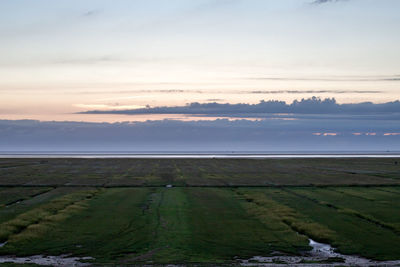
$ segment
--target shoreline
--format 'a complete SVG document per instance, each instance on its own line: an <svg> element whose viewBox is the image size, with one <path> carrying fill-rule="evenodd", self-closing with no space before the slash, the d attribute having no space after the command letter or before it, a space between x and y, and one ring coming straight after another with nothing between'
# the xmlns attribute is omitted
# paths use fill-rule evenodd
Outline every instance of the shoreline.
<svg viewBox="0 0 400 267"><path fill-rule="evenodd" d="M19 159L28 158L52 158L56 159L58 158L97 159L112 159L116 158L127 159L289 159L324 158L400 158L400 153L293 153L287 154L283 153L273 154L251 153L237 153L233 154L219 153L0 153L0 158L4 159L11 158Z"/></svg>

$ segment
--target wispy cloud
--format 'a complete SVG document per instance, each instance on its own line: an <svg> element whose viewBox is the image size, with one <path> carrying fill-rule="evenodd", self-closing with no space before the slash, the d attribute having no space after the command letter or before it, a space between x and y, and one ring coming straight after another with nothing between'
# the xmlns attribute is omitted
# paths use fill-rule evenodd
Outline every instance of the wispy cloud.
<svg viewBox="0 0 400 267"><path fill-rule="evenodd" d="M339 135L339 133L325 132L326 133L315 132L317 133L312 133L312 135L319 136L335 136Z"/></svg>
<svg viewBox="0 0 400 267"><path fill-rule="evenodd" d="M400 133L398 132L394 133L385 133L382 135L387 136L400 136Z"/></svg>
<svg viewBox="0 0 400 267"><path fill-rule="evenodd" d="M67 65L83 65L92 64L109 63L123 61L119 58L114 56L97 56L93 57L66 57L58 59L52 61L52 64L58 65L58 64L62 65L66 64Z"/></svg>
<svg viewBox="0 0 400 267"><path fill-rule="evenodd" d="M135 109L144 108L144 106L136 105L119 105L97 104L74 104L73 106L80 108L91 109L95 109L114 110L118 110Z"/></svg>
<svg viewBox="0 0 400 267"><path fill-rule="evenodd" d="M83 13L82 16L85 17L91 17L99 14L100 12L101 14L101 10L97 9L92 9L94 10L89 10Z"/></svg>
<svg viewBox="0 0 400 267"><path fill-rule="evenodd" d="M338 2L349 1L347 0L316 0L311 3L312 4L318 4L316 5L321 4L333 2Z"/></svg>
<svg viewBox="0 0 400 267"><path fill-rule="evenodd" d="M214 98L210 98L212 99L208 99L205 101L213 102L217 102L226 101L224 99Z"/></svg>
<svg viewBox="0 0 400 267"><path fill-rule="evenodd" d="M163 90L127 90L113 91L113 94L136 94L133 96L124 96L108 98L104 98L103 100L113 100L122 99L139 98L156 96L153 94L157 94L157 96L164 94L197 94L218 95L222 94L226 95L228 94L232 95L263 94L267 95L272 94L328 94L377 94L384 93L384 91L374 90L226 90L222 91L218 90L186 89L165 89ZM110 91L81 91L79 92L74 92L74 94L85 94L89 95L104 94ZM225 100L220 98L211 98L206 101L220 101Z"/></svg>
<svg viewBox="0 0 400 267"><path fill-rule="evenodd" d="M244 91L241 93L258 94L349 94L353 93L360 94L375 94L382 93L382 91L372 90L255 90L253 91Z"/></svg>
<svg viewBox="0 0 400 267"><path fill-rule="evenodd" d="M258 80L279 81L316 81L339 82L360 82L367 81L365 82L384 81L400 81L400 75L388 75L384 76L341 76L319 77L254 77L244 78L247 80Z"/></svg>

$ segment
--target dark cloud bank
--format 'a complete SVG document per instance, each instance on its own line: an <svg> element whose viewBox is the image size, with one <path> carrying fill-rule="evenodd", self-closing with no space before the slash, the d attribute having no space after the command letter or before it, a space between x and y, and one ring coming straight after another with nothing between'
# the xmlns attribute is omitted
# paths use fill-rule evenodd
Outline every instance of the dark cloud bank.
<svg viewBox="0 0 400 267"><path fill-rule="evenodd" d="M192 114L219 115L217 116L244 114L249 115L260 114L281 113L304 114L376 114L400 112L400 101L391 102L380 104L376 104L369 102L354 104L338 104L333 97L322 100L316 97L308 98L288 104L283 101L262 101L257 104L220 104L215 102L211 103L191 103L185 106L165 107L158 107L128 110L96 110L81 112L87 114L129 114L133 115L142 114Z"/></svg>
<svg viewBox="0 0 400 267"><path fill-rule="evenodd" d="M227 117L243 117L243 119L232 121L225 119L194 121L163 120L142 122L106 123L62 122L43 122L31 120L0 120L0 151L105 151L147 152L162 151L184 151L188 152L203 151L261 151L265 152L306 151L400 151L400 101L381 104L365 103L357 104L338 104L332 99L321 100L316 97L287 104L279 101L261 102L255 105L243 104L236 105L211 103L207 104L193 103L183 107L161 107L137 110L108 112L98 111L89 113L157 114L174 113L195 115L204 114L211 116L223 114ZM257 122L244 118L257 117Z"/></svg>
<svg viewBox="0 0 400 267"><path fill-rule="evenodd" d="M211 121L192 121L186 122L169 120L134 123L95 123L73 122L42 122L29 120L15 121L0 120L0 151L127 151L131 152L150 151L261 151L267 152L279 151L400 151L400 121L400 117L379 119L375 117L371 118L349 117L332 118L332 116L317 116L308 118L299 118L295 120L286 120L274 118L257 121L242 120L230 121L226 119Z"/></svg>

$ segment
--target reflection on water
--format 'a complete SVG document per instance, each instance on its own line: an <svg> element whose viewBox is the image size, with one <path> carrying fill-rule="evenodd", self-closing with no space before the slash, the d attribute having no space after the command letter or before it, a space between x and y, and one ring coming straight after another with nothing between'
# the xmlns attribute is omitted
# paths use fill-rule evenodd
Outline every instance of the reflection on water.
<svg viewBox="0 0 400 267"><path fill-rule="evenodd" d="M339 254L334 252L334 249L328 244L320 243L315 241L311 239L309 239L309 244L312 248L311 255L315 256L332 257L337 257L342 256Z"/></svg>

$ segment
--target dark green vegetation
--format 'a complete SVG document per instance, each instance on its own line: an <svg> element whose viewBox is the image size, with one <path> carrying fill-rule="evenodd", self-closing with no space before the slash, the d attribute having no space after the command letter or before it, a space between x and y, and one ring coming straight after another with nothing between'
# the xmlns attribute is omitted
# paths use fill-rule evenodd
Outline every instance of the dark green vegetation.
<svg viewBox="0 0 400 267"><path fill-rule="evenodd" d="M158 186L168 184L176 186L244 186L319 185L400 185L400 159L357 159L267 159L263 160L245 159L0 159L0 186L22 185L27 186L88 186L109 187L132 186Z"/></svg>
<svg viewBox="0 0 400 267"><path fill-rule="evenodd" d="M400 240L400 188L395 187L383 188L378 187L362 188L331 187L327 188L311 188L298 187L294 188L270 189L240 189L252 203L258 206L265 207L273 211L273 206L278 205L278 213L284 221L294 229L318 241L331 244L344 254L356 254L375 259L390 259L399 258L400 250L399 244ZM385 191L390 189L392 193Z"/></svg>
<svg viewBox="0 0 400 267"><path fill-rule="evenodd" d="M248 258L258 255L267 256L279 252L291 255L298 254L309 249L308 238L331 244L344 254L356 254L379 260L400 259L400 166L395 164L396 159L353 159L207 160L171 159L167 160L123 159L38 159L1 159L0 164L0 243L7 241L6 245L0 248L0 255L35 255L44 253L50 255L71 254L75 256L91 256L95 258L94 262L127 264L136 263L230 263L239 258ZM165 188L166 184L173 184L174 188Z"/></svg>

